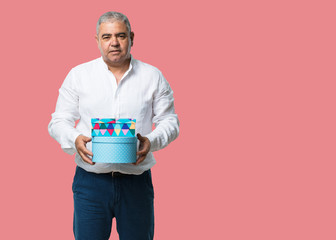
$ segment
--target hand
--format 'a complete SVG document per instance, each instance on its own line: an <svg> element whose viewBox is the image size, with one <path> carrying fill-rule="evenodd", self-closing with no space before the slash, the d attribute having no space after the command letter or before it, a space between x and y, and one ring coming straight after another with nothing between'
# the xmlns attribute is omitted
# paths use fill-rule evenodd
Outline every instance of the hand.
<svg viewBox="0 0 336 240"><path fill-rule="evenodd" d="M140 132L139 134L138 132L137 137L139 140L140 141L139 150L136 154L138 155L138 158L136 162L132 164L137 165L144 161L150 149L151 145L151 144L148 138L146 137L141 136Z"/></svg>
<svg viewBox="0 0 336 240"><path fill-rule="evenodd" d="M92 138L84 136L85 135L80 135L76 138L75 143L75 144L77 151L81 157L84 161L91 165L93 165L96 163L93 163L91 159L88 156L88 155L92 157L93 157L93 153L86 148L86 143L91 141L92 139Z"/></svg>

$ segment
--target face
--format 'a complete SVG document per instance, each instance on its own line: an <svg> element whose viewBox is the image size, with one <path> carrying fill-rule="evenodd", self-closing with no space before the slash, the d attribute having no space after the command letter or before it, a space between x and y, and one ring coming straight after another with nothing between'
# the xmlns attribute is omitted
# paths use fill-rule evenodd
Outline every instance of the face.
<svg viewBox="0 0 336 240"><path fill-rule="evenodd" d="M110 66L121 66L127 62L130 58L130 54L131 46L133 45L134 33L132 32L129 34L127 30L126 24L120 21L116 21L112 23L110 22L101 23L98 34L96 37L97 44L103 58L106 63Z"/></svg>

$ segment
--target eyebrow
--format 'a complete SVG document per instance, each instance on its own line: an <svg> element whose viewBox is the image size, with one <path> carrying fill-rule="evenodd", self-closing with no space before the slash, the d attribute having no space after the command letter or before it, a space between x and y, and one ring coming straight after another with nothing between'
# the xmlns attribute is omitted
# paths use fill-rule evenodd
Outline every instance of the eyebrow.
<svg viewBox="0 0 336 240"><path fill-rule="evenodd" d="M110 37L113 35L111 34L105 33L107 34L104 34L100 37ZM123 34L127 35L126 34L126 32L122 32L114 34L117 35L117 36Z"/></svg>

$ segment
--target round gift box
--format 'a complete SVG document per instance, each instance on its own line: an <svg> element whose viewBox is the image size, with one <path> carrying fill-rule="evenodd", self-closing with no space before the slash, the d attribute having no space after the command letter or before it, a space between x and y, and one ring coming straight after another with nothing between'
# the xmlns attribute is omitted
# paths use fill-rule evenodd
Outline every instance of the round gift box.
<svg viewBox="0 0 336 240"><path fill-rule="evenodd" d="M136 162L137 141L137 137L93 137L92 144L93 159L92 160L93 162L116 163L132 163Z"/></svg>

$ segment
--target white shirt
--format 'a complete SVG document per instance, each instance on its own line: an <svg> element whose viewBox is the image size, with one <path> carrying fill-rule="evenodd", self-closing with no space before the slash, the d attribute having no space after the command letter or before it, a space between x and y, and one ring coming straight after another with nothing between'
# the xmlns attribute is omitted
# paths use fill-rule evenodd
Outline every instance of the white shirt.
<svg viewBox="0 0 336 240"><path fill-rule="evenodd" d="M76 164L89 172L104 173L115 171L131 174L139 174L151 168L156 162L152 153L165 147L177 137L179 133L179 121L174 109L174 103L173 92L166 80L158 69L150 65L131 58L130 66L117 86L115 77L101 57L92 61L77 66L70 71L59 90L59 95L56 106L56 109L48 126L49 133L54 139L60 143L62 149L67 153L72 154L77 153L75 159ZM138 165L129 164L99 163L92 165L85 163L75 149L75 139L81 134L91 137L91 118L136 118L136 132L148 138L151 143L151 148L145 160ZM91 152L92 148L92 142L88 142L87 147ZM79 121L75 128L75 120ZM155 129L151 130L154 122Z"/></svg>

